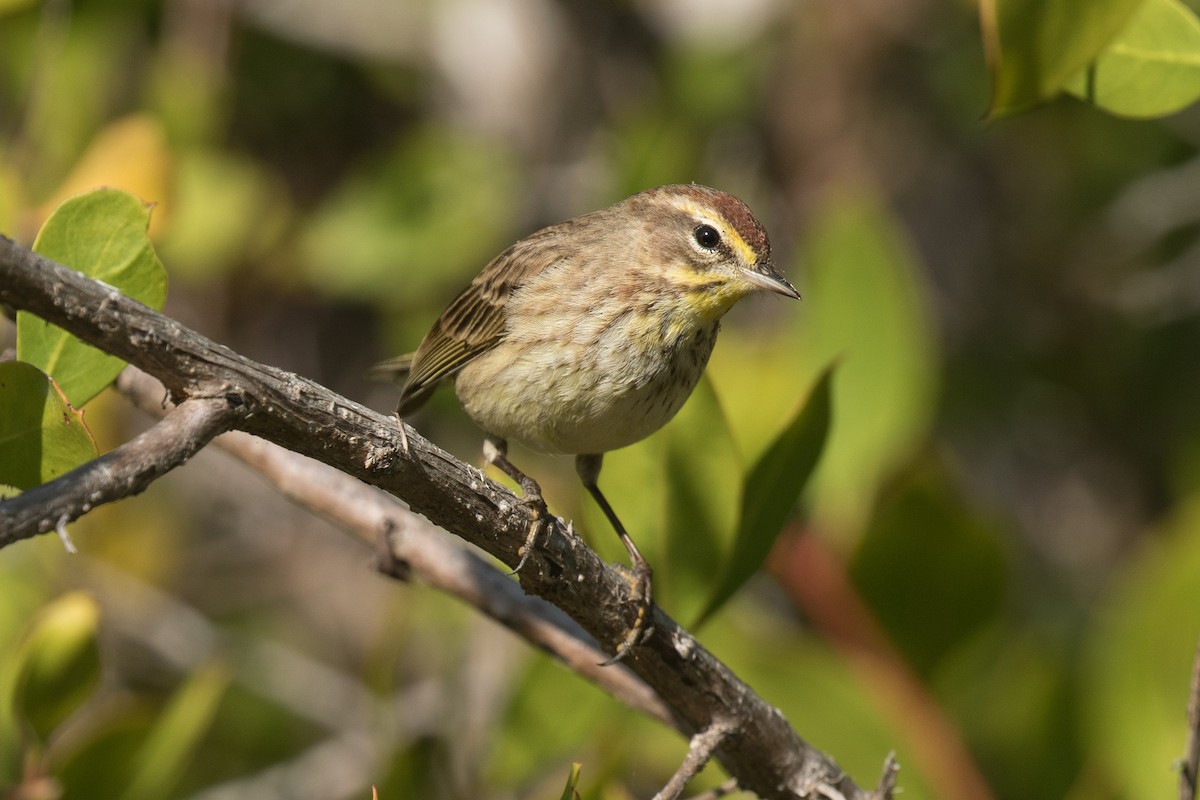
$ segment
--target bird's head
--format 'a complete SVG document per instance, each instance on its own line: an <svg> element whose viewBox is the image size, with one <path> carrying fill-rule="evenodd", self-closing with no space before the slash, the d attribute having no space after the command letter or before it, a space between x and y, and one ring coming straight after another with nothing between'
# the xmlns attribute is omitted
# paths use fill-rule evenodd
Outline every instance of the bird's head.
<svg viewBox="0 0 1200 800"><path fill-rule="evenodd" d="M631 244L648 249L634 257L635 262L656 265L661 277L675 289L683 302L708 316L721 316L738 300L754 291L765 290L799 300L800 294L775 268L771 259L771 247L765 228L741 200L725 192L694 184L659 187L642 192L626 200L637 219L642 221L644 235L631 237Z"/></svg>

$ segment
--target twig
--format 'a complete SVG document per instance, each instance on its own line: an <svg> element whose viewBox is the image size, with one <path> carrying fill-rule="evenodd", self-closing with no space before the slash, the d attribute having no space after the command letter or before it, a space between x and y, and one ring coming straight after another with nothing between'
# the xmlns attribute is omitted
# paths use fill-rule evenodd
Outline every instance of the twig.
<svg viewBox="0 0 1200 800"><path fill-rule="evenodd" d="M1184 757L1180 767L1179 800L1195 800L1197 789L1197 776L1200 769L1200 645L1198 645L1193 665L1187 708L1188 734Z"/></svg>
<svg viewBox="0 0 1200 800"><path fill-rule="evenodd" d="M70 550L65 525L97 506L139 493L155 480L186 461L218 434L232 427L237 414L223 398L196 398L181 403L152 428L116 449L53 480L0 503L0 548L34 533L57 531Z"/></svg>
<svg viewBox="0 0 1200 800"><path fill-rule="evenodd" d="M531 511L513 493L410 431L408 450L402 450L397 423L299 376L249 360L110 288L0 237L0 302L33 313L162 380L173 398L219 397L239 415L232 421L238 427L402 497L411 509L512 566L520 560L519 549L532 520ZM831 797L830 790L849 800L865 800L873 795L857 786L831 759L802 740L782 716L659 608L653 608L655 635L623 661L669 706L676 729L691 734L722 718L735 725L739 735L729 738L715 755L743 789L770 799ZM608 566L557 518L548 520L538 550L517 576L523 589L558 606L607 648L622 640L629 623L632 590L625 574ZM3 516L3 542L40 533L36 524L15 525ZM1 501L0 516L12 507Z"/></svg>
<svg viewBox="0 0 1200 800"><path fill-rule="evenodd" d="M716 721L706 729L696 734L691 738L685 759L667 784L655 795L654 800L676 800L691 781L707 763L717 749L733 732L734 727L726 721Z"/></svg>
<svg viewBox="0 0 1200 800"><path fill-rule="evenodd" d="M870 797L874 800L890 800L897 785L900 767L896 756L893 751L886 757L879 783Z"/></svg>

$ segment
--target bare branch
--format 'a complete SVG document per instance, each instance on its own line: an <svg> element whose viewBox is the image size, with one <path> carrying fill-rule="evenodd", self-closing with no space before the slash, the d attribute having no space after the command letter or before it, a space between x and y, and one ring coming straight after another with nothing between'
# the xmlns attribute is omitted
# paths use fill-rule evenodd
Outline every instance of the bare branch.
<svg viewBox="0 0 1200 800"><path fill-rule="evenodd" d="M220 398L239 413L236 426L406 499L411 509L512 566L532 520L530 509L509 491L410 431L405 451L396 422L294 374L251 361L103 285L0 237L0 302L29 311L159 378L175 398ZM728 720L736 729L714 754L742 788L766 798L880 798L856 786L831 759L802 740L780 714L657 607L653 610L655 634L623 661L669 706L676 728L687 734L708 728L716 720ZM550 519L537 550L518 576L522 588L562 609L608 649L620 642L632 619L630 583L625 572L608 566L558 519ZM8 501L0 504L1 514L9 514Z"/></svg>
<svg viewBox="0 0 1200 800"><path fill-rule="evenodd" d="M50 482L34 488L0 504L0 547L40 533L57 531L69 550L73 549L64 526L97 506L139 493L153 481L185 462L218 434L233 427L237 414L224 399L196 397L180 404L152 428L116 449L61 476Z"/></svg>
<svg viewBox="0 0 1200 800"><path fill-rule="evenodd" d="M677 771L663 789L656 794L654 800L676 800L691 781L708 762L716 750L729 736L733 731L733 727L726 721L718 720L708 728L696 734L691 738L687 755Z"/></svg>
<svg viewBox="0 0 1200 800"><path fill-rule="evenodd" d="M900 767L894 751L886 757L882 773L875 791L869 796L875 800L887 800L892 797L893 793L897 786Z"/></svg>

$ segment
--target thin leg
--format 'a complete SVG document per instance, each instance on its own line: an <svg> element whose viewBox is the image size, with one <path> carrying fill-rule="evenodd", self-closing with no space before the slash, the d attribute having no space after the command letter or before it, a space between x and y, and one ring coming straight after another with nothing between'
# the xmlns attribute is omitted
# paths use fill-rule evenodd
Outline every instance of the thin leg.
<svg viewBox="0 0 1200 800"><path fill-rule="evenodd" d="M507 459L507 444L505 440L488 434L484 441L483 453L486 462L497 467L520 486L523 494L522 502L530 507L534 517L524 542L519 551L520 558L513 572L518 572L523 568L535 546L542 527L549 515L549 511L543 499L539 485L533 479L522 472Z"/></svg>
<svg viewBox="0 0 1200 800"><path fill-rule="evenodd" d="M395 415L399 428L401 443L405 455L410 455L410 451L405 422L398 412Z"/></svg>
<svg viewBox="0 0 1200 800"><path fill-rule="evenodd" d="M613 656L603 664L610 665L622 660L632 647L647 638L653 630L648 627L652 597L652 569L640 552L598 487L598 478L602 464L602 454L581 454L576 457L576 469L583 483L613 527L628 553L633 570L634 581L631 587L636 607L637 617Z"/></svg>

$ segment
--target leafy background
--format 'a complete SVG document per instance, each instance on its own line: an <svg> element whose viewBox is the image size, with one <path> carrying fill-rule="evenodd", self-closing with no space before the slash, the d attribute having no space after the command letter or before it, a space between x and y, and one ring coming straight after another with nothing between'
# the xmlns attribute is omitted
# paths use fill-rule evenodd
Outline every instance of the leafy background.
<svg viewBox="0 0 1200 800"><path fill-rule="evenodd" d="M495 253L526 232L658 183L695 180L739 193L761 214L803 303L750 299L730 314L705 385L672 426L606 461L604 488L662 576L659 600L686 623L702 612L735 534L742 482L832 363L832 431L802 505L760 574L700 629L704 642L864 784L895 748L907 798L1144 798L1173 796L1173 762L1182 754L1188 670L1200 635L1200 135L1194 7L1171 0L900 0L842 3L530 0L215 2L209 0L0 0L0 230L28 244L59 199L107 183L155 204L149 231L170 278L165 311L251 357L302 373L384 411L398 391L366 381L371 363L412 348L445 302ZM204 453L136 499L97 510L70 528L79 556L48 536L0 552L0 783L31 797L368 797L373 783L384 797L557 797L575 760L583 798L647 796L670 776L686 743L631 714L492 624L424 588L370 578L369 555L216 453ZM624 557L598 512L579 496L570 463L513 452L609 559ZM472 461L480 437L445 392L414 422L428 437ZM103 452L149 424L108 391L86 407L86 424ZM16 326L0 321L0 345L12 346Z"/></svg>

